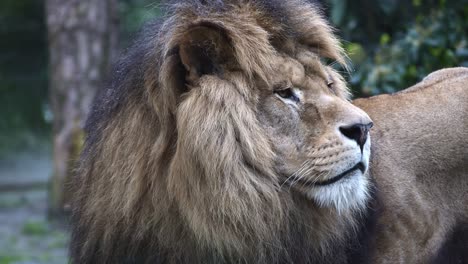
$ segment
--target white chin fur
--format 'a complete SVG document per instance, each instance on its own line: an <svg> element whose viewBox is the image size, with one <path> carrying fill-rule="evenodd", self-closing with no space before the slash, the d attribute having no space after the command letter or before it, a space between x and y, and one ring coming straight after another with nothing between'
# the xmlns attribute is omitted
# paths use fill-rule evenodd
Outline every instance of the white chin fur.
<svg viewBox="0 0 468 264"><path fill-rule="evenodd" d="M369 183L368 170L364 173L358 170L351 175L332 184L323 186L314 186L306 192L308 197L316 202L319 206L326 207L334 207L340 214L349 211L359 211L365 208L366 205L369 198ZM364 147L364 154L362 157L362 161L367 167L369 163L370 149L370 138Z"/></svg>
<svg viewBox="0 0 468 264"><path fill-rule="evenodd" d="M355 175L351 175L346 178L332 184L324 186L313 186L307 193L308 197L316 202L320 207L333 207L340 213L352 210L360 210L365 207L369 196L369 181L367 176L356 170Z"/></svg>

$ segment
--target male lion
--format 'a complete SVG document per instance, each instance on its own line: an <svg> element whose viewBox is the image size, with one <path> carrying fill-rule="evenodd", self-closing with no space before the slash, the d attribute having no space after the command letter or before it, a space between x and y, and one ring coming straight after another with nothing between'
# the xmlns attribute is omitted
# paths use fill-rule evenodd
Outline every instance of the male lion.
<svg viewBox="0 0 468 264"><path fill-rule="evenodd" d="M110 88L103 91L96 103L86 128L88 135L75 182L76 190L73 206L72 263L356 263L414 260L422 263L433 259L447 232L466 220L467 180L461 177L466 174L466 150L458 145L467 142L465 114L459 120L450 115L440 137L426 130L434 118L413 116L403 120L391 116L388 129L379 98L360 103L375 119L378 142L372 170L379 176L369 177L370 140L367 134L373 123L368 115L349 101L346 86L340 75L321 61L326 58L344 64L344 55L337 39L314 5L304 1L260 0L203 1L191 0L172 4L163 23L148 24L138 41L118 65ZM428 114L431 101L425 92L413 92ZM468 101L459 83L453 82L459 98L446 98L461 103ZM401 107L413 109L407 96ZM405 240L414 232L417 245ZM426 145L433 140L439 141L432 147ZM407 149L410 153L400 153L400 147ZM467 78L463 70L459 78ZM405 126L414 119L419 122ZM454 113L448 108L444 113Z"/></svg>

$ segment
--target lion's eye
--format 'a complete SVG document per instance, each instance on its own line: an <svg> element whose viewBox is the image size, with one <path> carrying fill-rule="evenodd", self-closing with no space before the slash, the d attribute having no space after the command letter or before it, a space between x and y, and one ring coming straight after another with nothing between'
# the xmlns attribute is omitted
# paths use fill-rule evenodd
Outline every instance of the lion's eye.
<svg viewBox="0 0 468 264"><path fill-rule="evenodd" d="M290 88L285 88L287 89L283 89L274 91L275 94L284 99L290 100L296 102L296 103L300 101L299 97L295 94L294 90Z"/></svg>

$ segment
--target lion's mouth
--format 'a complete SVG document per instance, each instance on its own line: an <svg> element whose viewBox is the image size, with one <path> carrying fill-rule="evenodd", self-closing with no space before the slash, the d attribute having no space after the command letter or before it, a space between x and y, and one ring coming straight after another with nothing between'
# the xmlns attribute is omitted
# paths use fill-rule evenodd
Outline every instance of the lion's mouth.
<svg viewBox="0 0 468 264"><path fill-rule="evenodd" d="M359 162L351 168L336 176L332 178L322 181L317 181L304 179L300 178L301 179L296 179L288 180L289 183L298 183L304 186L312 186L310 185L319 186L323 186L330 185L350 176L357 170L360 170L363 174L365 171L365 165L361 162Z"/></svg>
<svg viewBox="0 0 468 264"><path fill-rule="evenodd" d="M354 166L348 170L334 177L324 181L313 182L313 185L319 186L323 186L332 184L348 176L353 175L351 174L357 170L360 170L363 174L365 170L365 167L363 163L361 161Z"/></svg>

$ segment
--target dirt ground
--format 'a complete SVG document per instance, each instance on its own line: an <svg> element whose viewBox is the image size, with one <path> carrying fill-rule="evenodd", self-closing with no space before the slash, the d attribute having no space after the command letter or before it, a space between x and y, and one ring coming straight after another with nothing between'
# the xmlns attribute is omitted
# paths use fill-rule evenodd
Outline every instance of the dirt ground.
<svg viewBox="0 0 468 264"><path fill-rule="evenodd" d="M46 216L47 196L45 190L35 190L35 191L3 193L0 194L0 264L58 264L67 263L67 249L69 237L68 233L65 227L48 221Z"/></svg>
<svg viewBox="0 0 468 264"><path fill-rule="evenodd" d="M67 253L69 234L64 224L53 223L47 219L47 181L51 171L50 151L48 149L31 153L22 153L9 159L0 160L0 264L68 264Z"/></svg>

